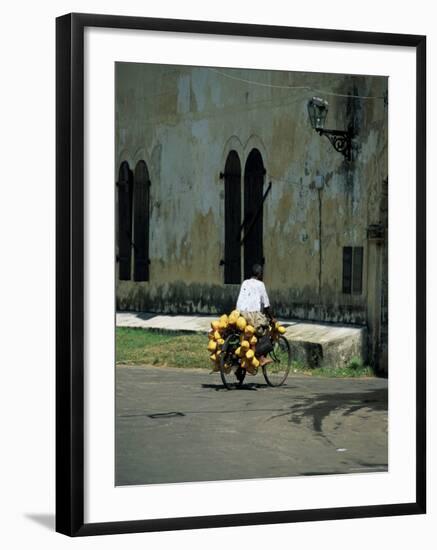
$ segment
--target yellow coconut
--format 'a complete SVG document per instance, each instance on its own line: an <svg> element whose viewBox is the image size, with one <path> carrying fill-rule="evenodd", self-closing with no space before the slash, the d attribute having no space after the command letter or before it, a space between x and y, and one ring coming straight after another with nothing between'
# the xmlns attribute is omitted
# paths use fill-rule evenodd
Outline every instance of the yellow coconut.
<svg viewBox="0 0 437 550"><path fill-rule="evenodd" d="M252 336L249 341L249 342L251 346L255 346L258 340L256 336Z"/></svg>
<svg viewBox="0 0 437 550"><path fill-rule="evenodd" d="M248 336L252 336L254 334L255 330L255 328L251 325L247 325L245 328L245 332Z"/></svg>
<svg viewBox="0 0 437 550"><path fill-rule="evenodd" d="M213 340L210 340L208 344L208 345L207 349L211 352L212 352L216 351L217 347L217 343Z"/></svg>
<svg viewBox="0 0 437 550"><path fill-rule="evenodd" d="M237 312L233 312L229 315L229 319L228 320L230 325L236 325L238 320L240 317L239 313Z"/></svg>
<svg viewBox="0 0 437 550"><path fill-rule="evenodd" d="M215 330L213 334L214 339L217 341L220 339L221 339L221 335L219 330Z"/></svg>
<svg viewBox="0 0 437 550"><path fill-rule="evenodd" d="M285 327L281 326L278 327L278 331L280 334L284 334L286 331Z"/></svg>
<svg viewBox="0 0 437 550"><path fill-rule="evenodd" d="M246 352L246 359L248 360L252 360L254 357L254 351L250 349Z"/></svg>
<svg viewBox="0 0 437 550"><path fill-rule="evenodd" d="M220 322L224 322L228 323L228 318L227 314L223 314L220 318L219 320Z"/></svg>
<svg viewBox="0 0 437 550"><path fill-rule="evenodd" d="M217 358L216 354L211 354L210 356L210 360L214 362L218 359Z"/></svg>
<svg viewBox="0 0 437 550"><path fill-rule="evenodd" d="M213 340L215 338L214 335L214 330L213 332L212 330L208 332L208 338L209 340Z"/></svg>
<svg viewBox="0 0 437 550"><path fill-rule="evenodd" d="M247 324L245 319L243 319L245 318L241 316L237 319L236 324L239 330L244 331L245 329Z"/></svg>
<svg viewBox="0 0 437 550"><path fill-rule="evenodd" d="M237 309L233 310L230 314L230 316L236 317L238 320L239 315L240 317L240 313Z"/></svg>
<svg viewBox="0 0 437 550"><path fill-rule="evenodd" d="M211 326L214 331L217 330L218 330L219 326L219 321L217 320L215 320L211 322Z"/></svg>
<svg viewBox="0 0 437 550"><path fill-rule="evenodd" d="M251 362L252 366L256 368L259 367L260 363L258 359L255 357L253 357Z"/></svg>
<svg viewBox="0 0 437 550"><path fill-rule="evenodd" d="M247 340L243 340L241 343L241 348L246 352L248 349L249 351L250 346L249 342Z"/></svg>
<svg viewBox="0 0 437 550"><path fill-rule="evenodd" d="M234 351L236 352L234 352L237 357L241 357L242 353L242 351L241 347L239 347Z"/></svg>
<svg viewBox="0 0 437 550"><path fill-rule="evenodd" d="M224 344L225 340L222 338L221 338L217 340L217 344L220 346L222 346Z"/></svg>

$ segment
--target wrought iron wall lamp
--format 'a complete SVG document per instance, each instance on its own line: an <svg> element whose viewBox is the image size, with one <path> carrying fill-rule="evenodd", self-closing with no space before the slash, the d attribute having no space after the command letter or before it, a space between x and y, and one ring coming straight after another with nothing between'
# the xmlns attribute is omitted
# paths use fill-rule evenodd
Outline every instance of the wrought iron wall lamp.
<svg viewBox="0 0 437 550"><path fill-rule="evenodd" d="M324 127L328 111L328 102L322 98L314 97L308 102L308 112L312 128L321 135L325 135L329 140L336 151L340 152L347 160L351 160L352 131L350 129L346 130L340 130L326 129Z"/></svg>

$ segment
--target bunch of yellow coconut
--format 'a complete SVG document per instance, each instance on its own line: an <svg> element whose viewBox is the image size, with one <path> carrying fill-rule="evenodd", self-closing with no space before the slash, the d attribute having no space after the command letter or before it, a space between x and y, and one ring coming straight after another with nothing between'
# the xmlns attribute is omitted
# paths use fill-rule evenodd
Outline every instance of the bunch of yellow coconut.
<svg viewBox="0 0 437 550"><path fill-rule="evenodd" d="M283 335L286 331L285 327L283 326L278 322L276 322L272 332L273 339L276 339L280 336L278 335Z"/></svg>
<svg viewBox="0 0 437 550"><path fill-rule="evenodd" d="M222 351L222 347L228 334L239 332L240 344L235 350L235 356L239 358L241 367L246 369L250 374L255 374L260 364L259 360L256 356L256 346L258 339L255 333L255 328L251 325L247 323L246 319L242 316L238 310L234 310L228 315L224 314L217 320L211 322L211 329L208 334L208 350L210 353L210 358L214 365L213 370L218 372L220 363L220 355ZM277 336L285 332L285 328L276 322L273 332L273 337ZM226 370L230 370L230 365Z"/></svg>

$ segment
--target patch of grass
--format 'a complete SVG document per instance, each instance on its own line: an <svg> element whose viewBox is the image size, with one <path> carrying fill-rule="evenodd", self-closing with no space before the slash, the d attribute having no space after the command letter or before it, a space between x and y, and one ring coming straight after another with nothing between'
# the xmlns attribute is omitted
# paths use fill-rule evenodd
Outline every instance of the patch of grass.
<svg viewBox="0 0 437 550"><path fill-rule="evenodd" d="M352 357L347 367L351 369L353 369L358 370L363 368L363 362L361 358L356 356Z"/></svg>
<svg viewBox="0 0 437 550"><path fill-rule="evenodd" d="M141 329L118 327L116 331L116 363L157 365L184 368L198 368L211 369L212 365L207 348L208 341L206 335L187 333L163 333ZM323 367L315 369L309 369L299 362L293 361L291 372L316 377L333 377L337 378L356 377L365 377L376 376L372 368L364 365L359 358L352 358L349 364L344 367Z"/></svg>
<svg viewBox="0 0 437 550"><path fill-rule="evenodd" d="M202 368L211 369L211 364L206 346L208 341L206 335L179 333L162 333L133 328L117 327L116 332L116 363L160 365L175 367Z"/></svg>
<svg viewBox="0 0 437 550"><path fill-rule="evenodd" d="M293 361L291 372L311 376L334 378L366 377L374 377L375 373L372 367L364 365L361 360L357 358L353 358L346 367L323 367L312 369L305 366L301 363L297 361Z"/></svg>

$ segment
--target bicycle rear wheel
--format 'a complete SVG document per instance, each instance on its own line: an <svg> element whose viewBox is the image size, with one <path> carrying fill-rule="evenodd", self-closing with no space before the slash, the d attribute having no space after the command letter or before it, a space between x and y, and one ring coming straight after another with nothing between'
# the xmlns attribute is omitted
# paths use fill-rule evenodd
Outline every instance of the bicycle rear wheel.
<svg viewBox="0 0 437 550"><path fill-rule="evenodd" d="M235 334L231 334L226 339L222 347L222 350L220 354L220 371L222 382L226 389L231 390L239 386L242 383L237 378L235 374L239 366L238 358L234 354L234 352L239 345L239 337Z"/></svg>
<svg viewBox="0 0 437 550"><path fill-rule="evenodd" d="M291 351L289 343L285 337L281 335L273 344L274 348L272 352L269 355L273 362L263 366L262 368L264 377L269 386L276 387L283 385L287 378L291 367Z"/></svg>

